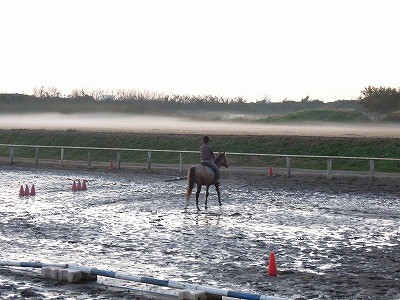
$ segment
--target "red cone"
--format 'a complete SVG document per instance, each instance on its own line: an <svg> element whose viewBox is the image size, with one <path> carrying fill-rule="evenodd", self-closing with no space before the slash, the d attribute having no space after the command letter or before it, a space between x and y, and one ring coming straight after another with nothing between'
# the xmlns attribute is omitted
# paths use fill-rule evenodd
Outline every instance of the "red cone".
<svg viewBox="0 0 400 300"><path fill-rule="evenodd" d="M86 181L87 180L83 180L82 183L82 187L80 188L84 191L85 190L87 190Z"/></svg>
<svg viewBox="0 0 400 300"><path fill-rule="evenodd" d="M73 182L72 189L73 191L77 191L77 188L75 180Z"/></svg>
<svg viewBox="0 0 400 300"><path fill-rule="evenodd" d="M23 197L25 194L23 186L21 184L19 195L21 197Z"/></svg>
<svg viewBox="0 0 400 300"><path fill-rule="evenodd" d="M35 187L33 183L31 189L30 194L31 196L35 196L36 194Z"/></svg>
<svg viewBox="0 0 400 300"><path fill-rule="evenodd" d="M110 170L113 170L114 169L113 162L114 161L110 160Z"/></svg>
<svg viewBox="0 0 400 300"><path fill-rule="evenodd" d="M29 196L30 194L28 185L26 183L24 194L25 196Z"/></svg>
<svg viewBox="0 0 400 300"><path fill-rule="evenodd" d="M79 179L77 185L77 190L80 191L81 191L82 187L81 189L81 183Z"/></svg>
<svg viewBox="0 0 400 300"><path fill-rule="evenodd" d="M273 171L272 167L269 167L269 176L272 177L273 175Z"/></svg>
<svg viewBox="0 0 400 300"><path fill-rule="evenodd" d="M276 265L274 252L271 252L270 255L269 260L268 271L268 275L271 276L277 276L277 270Z"/></svg>

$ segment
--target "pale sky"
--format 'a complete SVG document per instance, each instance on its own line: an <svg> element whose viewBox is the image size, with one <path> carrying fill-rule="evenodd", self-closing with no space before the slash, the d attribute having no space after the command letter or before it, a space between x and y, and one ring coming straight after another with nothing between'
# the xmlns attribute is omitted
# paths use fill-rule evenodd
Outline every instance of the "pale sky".
<svg viewBox="0 0 400 300"><path fill-rule="evenodd" d="M291 100L298 101L306 96L326 102L342 99L354 99L360 96L362 89L368 85L400 88L400 54L399 23L400 1L394 0L162 0L1 0L0 5L0 93L32 93L35 87L56 87L66 95L76 88L91 90L100 88L106 91L121 89L195 95L211 95L225 97L243 97L248 101L262 100L266 95L273 101Z"/></svg>

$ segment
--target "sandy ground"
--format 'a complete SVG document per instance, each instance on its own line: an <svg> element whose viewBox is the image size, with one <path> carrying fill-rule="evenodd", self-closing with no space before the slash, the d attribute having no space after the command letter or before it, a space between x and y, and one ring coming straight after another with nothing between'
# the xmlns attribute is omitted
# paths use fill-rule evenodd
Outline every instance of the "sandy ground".
<svg viewBox="0 0 400 300"><path fill-rule="evenodd" d="M245 287L246 283L267 295L277 295L292 299L400 299L400 230L395 239L391 238L392 246L381 245L378 241L382 236L376 235L377 243L368 243L364 246L363 237L349 233L348 240L341 241L334 249L330 244L335 239L325 236L321 242L315 241L301 230L297 233L298 237L288 244L283 238L277 245L278 277L271 277L266 274L267 266L249 263L242 266L241 262L248 256L254 259L254 255L242 253L230 258L225 258L219 263L207 263L207 259L213 259L213 255L204 257L201 267L206 277L214 278L216 282L233 281ZM265 216L271 215L276 208L278 215L281 208L280 204L286 202L285 196L302 195L306 197L332 197L331 199L319 200L309 207L309 203L304 206L289 202L283 205L295 214L297 209L306 214L310 210L310 219L319 218L328 220L333 216L345 222L354 215L369 223L364 226L373 228L376 222L392 222L399 219L400 180L396 174L380 174L371 182L367 174L337 173L329 181L323 172L303 170L294 170L292 178L285 176L284 170L276 169L273 176L269 176L267 170L246 168L241 169L229 168L222 171L222 187L225 198L227 190L233 198L237 191L251 198L257 190L263 192L271 191L272 195L278 194L279 202L271 202ZM96 284L71 285L39 279L37 275L21 272L12 272L6 268L0 268L0 288L0 296L20 295L24 298L39 299L70 299L72 295L76 299L168 299L160 295L144 293L140 290L116 289L102 283ZM147 177L158 181L182 175L176 169L156 168L148 170L144 167L137 169L123 169L112 172L112 177L130 179ZM199 223L206 215L210 225L203 227L206 231L218 220L215 209L215 192L211 190L210 212L202 211L199 216ZM351 199L357 197L370 203L366 207L362 205L346 207L337 206L340 202L333 202L344 197ZM232 229L227 231L228 237L234 232L231 246L247 242L237 231ZM234 218L238 222L250 212L229 212L225 217ZM276 220L284 227L289 226L290 213L281 211L282 221ZM318 271L320 266L334 264L322 274L310 272L312 270ZM389 198L394 207L379 206L379 202ZM195 213L194 200L192 195L189 217L193 217ZM278 229L277 234L280 240L285 232ZM295 267L298 259L304 262L300 268ZM159 221L162 215L159 211L153 221ZM110 171L102 171L105 178L111 176ZM301 229L304 225L294 223L290 225ZM340 228L340 221L331 220L332 224L337 224ZM227 247L227 253L233 252L233 248ZM372 202L373 211L367 211ZM223 198L223 206L228 205ZM186 185L183 178L180 184ZM174 232L179 237L180 231ZM168 263L168 255L164 257ZM317 226L325 227L324 223ZM197 269L200 262L196 261ZM214 249L209 247L208 252ZM249 216L248 222L253 218ZM316 209L316 214L311 213ZM149 287L141 287L145 290ZM252 241L258 243L257 239Z"/></svg>

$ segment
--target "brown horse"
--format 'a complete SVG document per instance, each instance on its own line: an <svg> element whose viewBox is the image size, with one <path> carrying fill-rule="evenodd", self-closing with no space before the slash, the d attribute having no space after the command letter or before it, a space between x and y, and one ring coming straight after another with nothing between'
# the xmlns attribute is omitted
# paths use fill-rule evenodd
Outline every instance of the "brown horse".
<svg viewBox="0 0 400 300"><path fill-rule="evenodd" d="M206 185L205 205L205 209L207 209L207 201L209 194L209 188L211 185L215 185L216 190L218 197L219 205L221 205L220 192L219 184L215 184L214 177L214 172L210 170L211 168L201 164L196 164L198 165L194 165L189 169L187 177L188 179L188 185L186 193L186 209L188 206L191 193L195 184L197 185L196 200L196 205L198 210L200 210L198 200L202 185ZM215 164L220 168L222 166L228 167L228 164L225 152L220 152L218 156L215 160Z"/></svg>

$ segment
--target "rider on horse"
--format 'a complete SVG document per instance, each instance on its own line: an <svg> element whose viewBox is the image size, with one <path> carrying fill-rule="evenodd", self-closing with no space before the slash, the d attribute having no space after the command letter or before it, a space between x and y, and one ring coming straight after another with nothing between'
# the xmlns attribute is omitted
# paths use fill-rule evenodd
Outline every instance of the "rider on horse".
<svg viewBox="0 0 400 300"><path fill-rule="evenodd" d="M214 173L214 181L216 185L220 185L220 172L219 167L215 164L215 160L214 153L212 148L209 144L210 139L208 136L204 136L203 139L203 143L200 148L201 154L201 163L213 169Z"/></svg>

